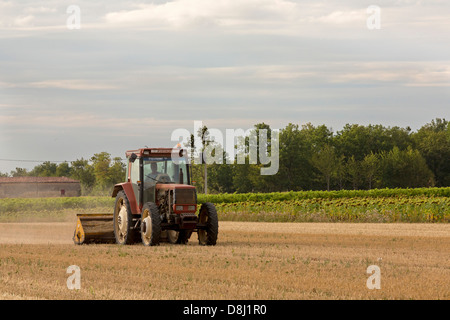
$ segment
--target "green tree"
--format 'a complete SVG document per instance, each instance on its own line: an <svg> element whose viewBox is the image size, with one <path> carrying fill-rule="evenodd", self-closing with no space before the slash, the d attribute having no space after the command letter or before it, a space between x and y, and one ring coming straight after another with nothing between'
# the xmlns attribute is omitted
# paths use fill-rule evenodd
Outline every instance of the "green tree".
<svg viewBox="0 0 450 320"><path fill-rule="evenodd" d="M82 158L71 162L71 177L74 179L79 180L85 193L91 191L95 184L95 176L93 167L90 165L88 160Z"/></svg>
<svg viewBox="0 0 450 320"><path fill-rule="evenodd" d="M370 154L365 156L361 164L361 171L362 175L365 179L368 184L368 189L372 189L374 179L376 176L377 171L379 166L379 159L377 155L372 152Z"/></svg>
<svg viewBox="0 0 450 320"><path fill-rule="evenodd" d="M126 174L126 165L121 161L123 160L119 157L115 157L111 166L108 170L109 180L109 184L112 185L123 182L127 179L125 178Z"/></svg>
<svg viewBox="0 0 450 320"><path fill-rule="evenodd" d="M417 133L413 134L414 147L417 148L425 159L427 164L435 176L436 182L436 186L441 187L450 186L450 123L444 119L436 119L420 128Z"/></svg>
<svg viewBox="0 0 450 320"><path fill-rule="evenodd" d="M421 156L420 152L409 147L405 150L401 150L397 147L395 147L390 151L381 153L381 181L382 187L395 188L409 188L430 186L434 186L434 176L432 172L428 167L425 159Z"/></svg>
<svg viewBox="0 0 450 320"><path fill-rule="evenodd" d="M67 162L61 162L57 167L55 173L56 176L61 177L70 177L71 175L71 168Z"/></svg>
<svg viewBox="0 0 450 320"><path fill-rule="evenodd" d="M236 192L241 193L246 193L254 191L254 186L252 177L259 173L259 169L254 165L249 165L248 161L244 164L233 164L233 187Z"/></svg>
<svg viewBox="0 0 450 320"><path fill-rule="evenodd" d="M322 149L326 145L331 145L333 140L333 134L332 130L325 126L326 125L315 126L310 123L306 123L308 124L302 125L301 133L304 140L307 148L309 152L317 152Z"/></svg>
<svg viewBox="0 0 450 320"><path fill-rule="evenodd" d="M402 150L407 149L407 147L412 145L411 127L401 128L397 126L393 127L389 127L383 130L384 142L382 145L383 150L391 149L395 146Z"/></svg>
<svg viewBox="0 0 450 320"><path fill-rule="evenodd" d="M358 189L360 183L361 177L361 163L355 159L356 158L352 155L347 161L345 166L345 170L349 177L349 179L351 183L354 190Z"/></svg>
<svg viewBox="0 0 450 320"><path fill-rule="evenodd" d="M252 180L253 189L256 192L273 192L281 190L281 185L279 181L279 177L277 174L279 171L279 161L280 157L279 142L279 134L274 134L270 126L264 123L259 123L254 126L252 133L256 135L256 142L257 163L252 165L251 164L252 170L249 170L253 173L250 177ZM274 161L278 161L278 171L274 174L264 174L263 171L270 167L274 169L277 165ZM272 142L278 144L278 154L276 149L273 149Z"/></svg>
<svg viewBox="0 0 450 320"><path fill-rule="evenodd" d="M227 164L227 153L223 150L223 146L217 142L211 140L207 142L207 156L211 157L208 161L214 160L213 163L208 164L206 163L202 165L202 170L197 170L197 182L202 181L203 184L202 189L204 192L204 183L205 165L207 168L207 181L208 193L220 193L227 192L225 193L233 192L233 176L232 169L231 165ZM196 167L200 167L198 164Z"/></svg>
<svg viewBox="0 0 450 320"><path fill-rule="evenodd" d="M317 174L320 174L317 169L313 164L312 157L319 152L327 145L333 145L333 132L327 127L325 125L315 126L309 123L302 125L301 129L298 134L298 138L300 141L299 150L292 149L292 154L289 156L297 157L301 165L300 175L297 179L295 189L300 190L305 189L310 190L323 188L324 185L322 181L316 179ZM283 143L280 136L280 144ZM283 165L281 162L280 167Z"/></svg>
<svg viewBox="0 0 450 320"><path fill-rule="evenodd" d="M32 171L31 170L29 174L30 176L43 177L53 177L58 175L56 173L57 169L57 164L55 163L51 163L50 161L46 161L41 164L34 167Z"/></svg>
<svg viewBox="0 0 450 320"><path fill-rule="evenodd" d="M301 132L298 125L290 123L280 131L280 146L279 150L280 160L280 164L279 173L275 177L279 190L289 191L290 190L300 190L304 186L308 184L308 177L304 174L309 168L311 166L309 162L309 156L307 152L305 139L301 136Z"/></svg>
<svg viewBox="0 0 450 320"><path fill-rule="evenodd" d="M209 132L207 126L204 126L198 130L197 135L200 137L202 145L200 151L200 155L203 165L203 191L206 195L208 192L208 169L207 158L205 150L207 146L208 146L210 142L209 137ZM196 146L197 149L200 146Z"/></svg>
<svg viewBox="0 0 450 320"><path fill-rule="evenodd" d="M193 185L197 188L197 192L200 193L204 193L204 169L203 165L192 163L191 166L191 180Z"/></svg>
<svg viewBox="0 0 450 320"><path fill-rule="evenodd" d="M208 187L212 193L230 193L234 192L233 183L233 174L232 165L222 164L212 164L208 166Z"/></svg>
<svg viewBox="0 0 450 320"><path fill-rule="evenodd" d="M254 125L254 133L256 136L257 146L256 144L257 156L257 162L258 164L262 163L261 159L260 158L259 150L266 150L269 155L271 151L271 130L270 125L266 124L263 122L264 123L259 123ZM260 136L264 131L267 132L266 138L267 136L267 142L265 145L261 145L262 141L260 141Z"/></svg>
<svg viewBox="0 0 450 320"><path fill-rule="evenodd" d="M24 168L15 167L17 168L13 171L11 171L10 175L13 177L19 177L28 176L29 174L28 170Z"/></svg>
<svg viewBox="0 0 450 320"><path fill-rule="evenodd" d="M356 161L362 161L364 157L372 152L377 153L390 150L396 146L401 149L404 149L411 144L410 129L408 128L404 129L399 127L387 128L381 125L370 125L366 126L355 124L346 124L342 130L338 131L334 139L339 154L342 154L349 158L353 155Z"/></svg>
<svg viewBox="0 0 450 320"><path fill-rule="evenodd" d="M314 154L313 155L311 160L314 167L318 169L326 183L327 190L330 191L330 186L331 178L336 175L336 170L338 166L338 158L335 151L334 147L328 144L326 144L323 148Z"/></svg>
<svg viewBox="0 0 450 320"><path fill-rule="evenodd" d="M111 159L110 154L106 152L102 152L100 153L96 153L91 159L95 177L96 186L103 190L110 186L111 182L111 177L109 167L110 169Z"/></svg>

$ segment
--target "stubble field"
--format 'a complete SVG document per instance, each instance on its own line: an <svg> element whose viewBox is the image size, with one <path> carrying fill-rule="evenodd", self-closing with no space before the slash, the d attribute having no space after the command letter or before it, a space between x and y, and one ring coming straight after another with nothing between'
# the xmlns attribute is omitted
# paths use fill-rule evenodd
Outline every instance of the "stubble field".
<svg viewBox="0 0 450 320"><path fill-rule="evenodd" d="M71 240L75 224L71 222L16 223L0 223L0 299L7 299L230 299L247 300L274 299L279 300L302 299L441 299L448 300L450 296L450 228L448 224L364 223L272 223L224 221L220 223L218 244L213 247L199 246L194 233L187 245L172 245L164 243L156 247L146 247L142 245L122 246L108 244L75 246ZM71 264L80 267L81 285L80 290L68 290L67 280L70 275L66 271ZM370 276L366 269L371 265L377 265L380 269L381 288L369 290L365 284Z"/></svg>

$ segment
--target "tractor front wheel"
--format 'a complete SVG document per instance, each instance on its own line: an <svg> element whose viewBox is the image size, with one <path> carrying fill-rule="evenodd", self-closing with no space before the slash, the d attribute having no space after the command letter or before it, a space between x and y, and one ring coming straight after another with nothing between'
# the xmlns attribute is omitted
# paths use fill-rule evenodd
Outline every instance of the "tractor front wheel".
<svg viewBox="0 0 450 320"><path fill-rule="evenodd" d="M198 220L199 224L206 225L206 229L198 229L198 239L200 245L216 245L218 234L218 217L216 209L214 204L207 202L202 205L200 209Z"/></svg>
<svg viewBox="0 0 450 320"><path fill-rule="evenodd" d="M147 246L154 246L159 245L160 241L161 233L161 219L158 208L154 202L148 202L143 206L141 218L141 236L143 244Z"/></svg>

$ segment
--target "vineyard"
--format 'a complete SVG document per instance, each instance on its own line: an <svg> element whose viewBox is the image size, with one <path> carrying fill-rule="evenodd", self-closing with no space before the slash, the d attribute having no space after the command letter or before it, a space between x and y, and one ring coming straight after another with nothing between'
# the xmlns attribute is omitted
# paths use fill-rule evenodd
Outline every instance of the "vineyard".
<svg viewBox="0 0 450 320"><path fill-rule="evenodd" d="M376 189L370 190L312 191L265 193L227 194L198 195L198 202L203 203L207 201L215 203L221 221L285 222L430 222L447 223L450 219L450 188L418 188L416 189ZM110 212L115 200L110 197L81 197L75 198L0 199L0 222L17 221L44 221L49 218L53 221L64 221L75 212Z"/></svg>

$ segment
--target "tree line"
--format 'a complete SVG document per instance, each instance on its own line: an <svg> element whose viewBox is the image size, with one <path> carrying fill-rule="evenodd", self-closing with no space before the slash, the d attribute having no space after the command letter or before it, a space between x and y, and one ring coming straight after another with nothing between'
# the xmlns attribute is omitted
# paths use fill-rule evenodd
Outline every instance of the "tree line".
<svg viewBox="0 0 450 320"><path fill-rule="evenodd" d="M261 164L244 164L222 165L216 164L208 165L207 177L208 193L232 193L294 191L309 190L327 190L389 188L441 187L450 186L450 123L444 119L437 118L426 124L414 133L410 127L403 128L396 126L346 124L342 130L336 132L324 125L315 126L309 123L301 126L291 123L279 131L279 169L277 174L265 176L260 174ZM193 179L199 190L203 193L204 177L202 165L195 165L193 169ZM254 126L255 132L262 129L271 130L267 124L259 123ZM196 134L207 137L207 127Z"/></svg>
<svg viewBox="0 0 450 320"><path fill-rule="evenodd" d="M261 164L250 164L247 157L246 164L192 164L192 180L200 193L204 193L204 166L207 166L207 177L208 193L234 193L315 190L328 190L390 188L441 187L450 186L450 123L444 119L437 118L426 124L414 132L408 127L348 124L335 133L325 125L315 126L309 123L301 125L290 123L279 131L279 171L274 175L260 175ZM56 164L48 161L36 166L30 171L20 168L2 176L65 176L81 181L83 195L107 193L115 183L124 182L126 166L123 160L117 157L113 158L106 152L96 153L90 158ZM194 137L192 132L190 141L186 141L184 145L201 151L209 144L215 144L208 136L208 129L205 125L196 134L201 138L202 146L193 146ZM264 128L271 135L271 127L263 122L253 126L256 132ZM248 137L242 140L245 145L237 145L236 149L248 150ZM227 155L222 149L218 148L223 155L225 163ZM270 144L266 148L270 153Z"/></svg>

